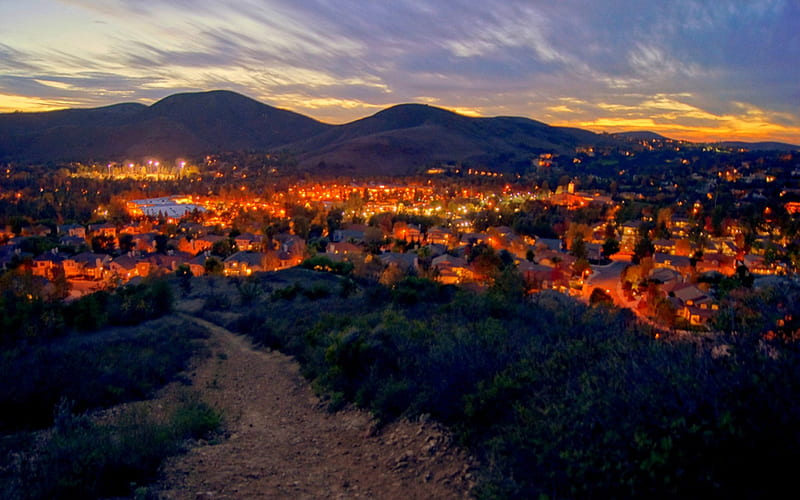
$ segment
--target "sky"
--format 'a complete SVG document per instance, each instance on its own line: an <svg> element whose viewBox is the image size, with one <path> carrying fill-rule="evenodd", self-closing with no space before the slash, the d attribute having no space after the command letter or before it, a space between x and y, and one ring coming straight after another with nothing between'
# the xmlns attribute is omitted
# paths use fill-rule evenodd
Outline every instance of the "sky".
<svg viewBox="0 0 800 500"><path fill-rule="evenodd" d="M552 124L602 131L650 130L677 139L700 141L733 140L800 142L800 0L220 0L0 0L0 112L41 111L68 107L93 107L123 102L151 103L174 93L222 89L233 90L270 105L302 113L328 123L343 123L367 116L396 103L428 103L472 116L522 116Z"/></svg>

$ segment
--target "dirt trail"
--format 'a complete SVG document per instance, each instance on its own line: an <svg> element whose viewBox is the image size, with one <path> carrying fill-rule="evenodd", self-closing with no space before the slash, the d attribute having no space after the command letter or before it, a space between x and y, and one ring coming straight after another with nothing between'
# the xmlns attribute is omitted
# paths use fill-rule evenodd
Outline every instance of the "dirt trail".
<svg viewBox="0 0 800 500"><path fill-rule="evenodd" d="M432 423L397 422L376 433L367 412L347 410L329 415L299 373L297 364L284 354L255 350L246 339L206 321L194 317L190 319L209 329L212 355L191 373L195 388L201 391L204 399L223 411L229 436L217 443L200 446L166 464L159 494L164 499L351 498L402 499L435 499L468 498L468 490L473 484L474 465L465 454L454 446L444 429Z"/></svg>

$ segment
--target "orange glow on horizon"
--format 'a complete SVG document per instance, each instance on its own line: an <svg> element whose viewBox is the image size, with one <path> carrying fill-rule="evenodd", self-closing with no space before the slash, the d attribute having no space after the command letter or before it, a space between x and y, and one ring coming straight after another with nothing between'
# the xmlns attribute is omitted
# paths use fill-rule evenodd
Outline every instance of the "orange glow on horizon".
<svg viewBox="0 0 800 500"><path fill-rule="evenodd" d="M0 94L0 113L29 112L40 112L51 111L68 108L77 105L75 103L60 101L50 101L41 98L4 94Z"/></svg>
<svg viewBox="0 0 800 500"><path fill-rule="evenodd" d="M605 132L648 131L660 134L671 139L705 143L725 141L743 141L750 142L773 141L800 145L800 125L784 125L779 122L791 123L791 117L778 113L771 113L743 103L734 103L738 112L734 114L715 115L694 106L657 97L636 106L624 106L618 110L628 116L603 116L593 117L585 112L579 117L563 117L577 112L569 106L552 106L546 109L563 115L550 117L548 123L554 126L575 127L601 133ZM379 105L361 101L330 98L303 100L289 96L283 102L273 103L284 109L292 110L331 124L343 124L369 116L392 105ZM63 109L94 106L70 100L33 97L0 93L0 113L29 112L43 112ZM419 101L469 117L495 116L481 107L449 106L438 102L438 99L422 97ZM604 103L601 108L613 112L614 107ZM517 116L526 116L525 111L521 109ZM686 123L701 122L696 125L690 125ZM529 116L538 119L534 113Z"/></svg>
<svg viewBox="0 0 800 500"><path fill-rule="evenodd" d="M703 143L709 143L727 141L761 142L765 141L782 142L800 145L800 127L785 126L764 121L747 121L742 119L730 117L718 126L690 126L673 123L660 123L651 118L623 118L606 117L593 120L565 121L551 124L555 126L572 127L587 129L599 133L607 132L611 133L637 131L647 131L657 133L671 139Z"/></svg>

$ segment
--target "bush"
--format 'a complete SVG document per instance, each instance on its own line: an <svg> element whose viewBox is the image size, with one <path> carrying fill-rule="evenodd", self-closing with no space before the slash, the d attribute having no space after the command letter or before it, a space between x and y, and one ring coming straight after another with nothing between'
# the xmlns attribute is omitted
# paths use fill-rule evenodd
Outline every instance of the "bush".
<svg viewBox="0 0 800 500"><path fill-rule="evenodd" d="M638 325L630 311L587 306L559 293L544 292L528 297L520 295L516 277L509 274L509 286L482 294L466 293L414 278L400 281L393 289L364 283L364 293L320 307L303 300L264 304L259 328L240 326L262 343L285 350L301 363L303 374L314 381L314 388L328 395L332 409L351 402L371 410L383 423L398 416L412 417L424 413L450 426L484 465L478 498L609 497L773 497L792 487L791 465L800 461L800 362L800 345L778 335L774 341L739 330L736 336L719 335L701 342L655 340L647 327Z"/></svg>
<svg viewBox="0 0 800 500"><path fill-rule="evenodd" d="M185 368L190 358L197 353L200 347L197 340L206 336L206 331L188 322L166 321L159 325L154 324L91 336L63 339L47 345L36 346L27 350L7 351L0 359L0 430L47 426L53 421L52 409L62 397L74 401L78 411L109 406L134 399L142 399L171 380Z"/></svg>
<svg viewBox="0 0 800 500"><path fill-rule="evenodd" d="M148 483L156 478L163 459L182 451L185 440L207 437L221 426L221 415L199 399L196 394L187 392L167 417L161 420L138 408L128 409L107 424L95 424L88 416L72 414L72 405L61 402L58 406L53 431L40 448L29 450L34 459L26 463L18 462L13 485L7 489L11 499L52 499L91 498L130 495L132 487Z"/></svg>

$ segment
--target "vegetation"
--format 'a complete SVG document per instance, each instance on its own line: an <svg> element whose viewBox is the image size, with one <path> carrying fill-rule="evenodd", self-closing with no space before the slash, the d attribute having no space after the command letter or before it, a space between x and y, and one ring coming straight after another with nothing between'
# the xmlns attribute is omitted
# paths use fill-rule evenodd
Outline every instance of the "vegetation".
<svg viewBox="0 0 800 500"><path fill-rule="evenodd" d="M186 440L207 437L221 425L221 416L200 400L195 393L186 391L177 404L161 417L137 407L128 408L105 423L95 423L86 414L74 414L70 404L63 401L57 406L55 427L40 443L30 443L26 451L15 450L18 458L10 464L12 476L0 477L0 495L8 500L37 499L96 498L134 494L138 499L147 493L146 484L156 478L160 464L164 459L181 451Z"/></svg>
<svg viewBox="0 0 800 500"><path fill-rule="evenodd" d="M800 394L797 345L786 338L739 332L695 342L657 338L649 328L638 325L631 313L606 307L600 296L596 306L585 306L557 293L541 293L527 299L519 286L496 286L484 294L475 294L418 278L404 279L390 288L364 283L348 298L302 293L335 276L296 271L288 284L234 316L207 312L209 318L253 337L260 344L288 352L302 363L302 370L335 409L348 402L370 409L383 423L398 417L428 414L450 426L483 463L483 480L475 493L481 498L681 496L697 495L762 497L776 495L791 484L790 466L800 457L799 415L794 404ZM781 308L797 307L797 293L782 297Z"/></svg>
<svg viewBox="0 0 800 500"><path fill-rule="evenodd" d="M0 497L14 499L93 498L146 493L146 483L154 478L163 459L180 451L185 440L206 436L220 425L220 416L187 389L177 405L164 413L142 410L141 404L113 413L100 421L91 416L94 412L126 402L145 400L170 381L176 380L191 358L201 352L206 331L178 318L162 316L172 310L171 284L157 280L108 292L100 292L67 304L44 297L31 288L19 295L9 286L0 299L4 324L0 362Z"/></svg>
<svg viewBox="0 0 800 500"><path fill-rule="evenodd" d="M4 273L0 279L0 346L9 346L19 342L38 343L74 332L93 331L108 325L132 325L162 316L172 310L173 292L168 283L161 279L153 279L137 285L127 285L111 291L103 291L86 296L69 303L63 302L60 294L52 292L53 288L24 269Z"/></svg>

